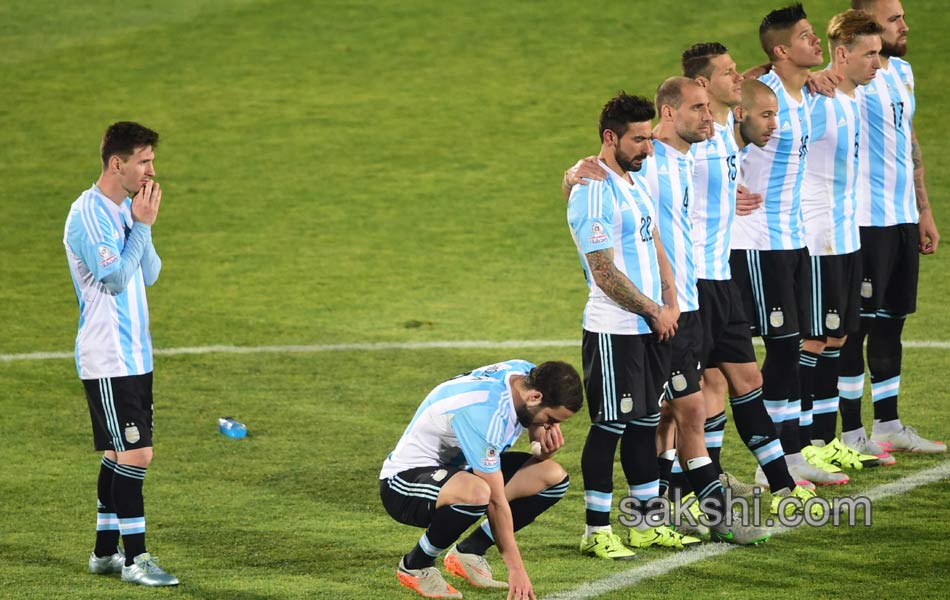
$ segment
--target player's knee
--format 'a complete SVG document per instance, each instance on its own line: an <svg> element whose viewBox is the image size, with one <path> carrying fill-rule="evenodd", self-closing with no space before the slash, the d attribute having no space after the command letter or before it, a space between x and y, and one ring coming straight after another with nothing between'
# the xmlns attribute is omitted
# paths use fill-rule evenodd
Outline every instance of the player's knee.
<svg viewBox="0 0 950 600"><path fill-rule="evenodd" d="M735 392L735 396L742 396L758 388L762 388L763 381L761 372L754 363L749 363L748 368L745 368L740 371L734 383Z"/></svg>
<svg viewBox="0 0 950 600"><path fill-rule="evenodd" d="M477 505L485 505L489 503L491 492L490 487L486 481L476 476L472 476L467 483L462 502L466 504Z"/></svg>
<svg viewBox="0 0 950 600"><path fill-rule="evenodd" d="M147 447L118 453L117 459L120 464L126 464L142 468L147 468L152 460L153 456L153 450L151 447Z"/></svg>
<svg viewBox="0 0 950 600"><path fill-rule="evenodd" d="M551 460L547 460L542 462L539 466L543 466L542 477L545 487L549 487L570 480L566 471L560 464Z"/></svg>

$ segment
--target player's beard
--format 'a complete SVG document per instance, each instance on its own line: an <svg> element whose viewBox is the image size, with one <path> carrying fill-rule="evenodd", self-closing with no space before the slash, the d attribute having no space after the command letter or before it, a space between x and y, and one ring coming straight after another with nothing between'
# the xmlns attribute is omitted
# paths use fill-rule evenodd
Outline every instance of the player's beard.
<svg viewBox="0 0 950 600"><path fill-rule="evenodd" d="M880 54L887 57L903 57L907 51L907 44L905 38L903 44L899 43L893 44L882 41L882 47Z"/></svg>
<svg viewBox="0 0 950 600"><path fill-rule="evenodd" d="M648 156L645 154L631 157L625 156L618 147L615 151L615 160L622 170L626 172L635 172L639 171L642 165L642 161ZM640 161L640 164L635 164L634 161Z"/></svg>
<svg viewBox="0 0 950 600"><path fill-rule="evenodd" d="M526 428L533 424L535 415L541 410L540 405L535 413L531 411L525 403L520 406L515 407L517 419L522 426Z"/></svg>

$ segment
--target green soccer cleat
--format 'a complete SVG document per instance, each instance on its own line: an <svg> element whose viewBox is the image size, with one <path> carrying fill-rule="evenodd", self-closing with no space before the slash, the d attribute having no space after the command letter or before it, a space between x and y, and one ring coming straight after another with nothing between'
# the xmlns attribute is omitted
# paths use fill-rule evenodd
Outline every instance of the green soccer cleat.
<svg viewBox="0 0 950 600"><path fill-rule="evenodd" d="M640 531L634 528L629 528L629 546L636 548L647 548L655 545L669 548L682 549L686 546L701 543L701 539L680 533L666 526L649 527L644 531Z"/></svg>
<svg viewBox="0 0 950 600"><path fill-rule="evenodd" d="M802 455L808 463L815 467L828 473L836 474L842 472L840 468L827 462L821 449L813 445L803 446L801 450Z"/></svg>
<svg viewBox="0 0 950 600"><path fill-rule="evenodd" d="M636 554L624 545L619 535L608 529L596 531L593 535L581 537L580 549L581 553L588 556L595 556L599 558L617 560L630 560L635 558Z"/></svg>
<svg viewBox="0 0 950 600"><path fill-rule="evenodd" d="M805 503L812 498L817 497L817 494L812 490L797 486L792 490L785 488L772 493L770 508L770 512L775 515L779 515L780 503L785 518L790 518L796 514L803 514L805 507ZM816 502L808 505L809 515L815 519L821 519L824 515L824 508L822 504ZM794 502L786 502L782 505L782 499L791 497L800 500L801 504Z"/></svg>
<svg viewBox="0 0 950 600"><path fill-rule="evenodd" d="M862 454L843 444L837 437L830 442L821 446L815 445L822 454L825 461L843 469L852 469L859 470L880 465L881 461L875 456L867 454Z"/></svg>
<svg viewBox="0 0 950 600"><path fill-rule="evenodd" d="M147 552L134 557L132 565L123 567L121 576L122 580L128 582L140 585L157 587L160 586L171 586L180 584L178 579L165 571L157 565L157 559L153 558L150 553Z"/></svg>

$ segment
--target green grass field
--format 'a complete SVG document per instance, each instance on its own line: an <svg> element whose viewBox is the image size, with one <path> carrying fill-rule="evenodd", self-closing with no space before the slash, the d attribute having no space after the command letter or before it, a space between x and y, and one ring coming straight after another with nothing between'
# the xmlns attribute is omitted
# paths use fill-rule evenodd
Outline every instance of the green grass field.
<svg viewBox="0 0 950 600"><path fill-rule="evenodd" d="M347 2L168 0L124 7L101 1L69 4L36 0L0 3L0 205L2 209L0 307L0 598L412 598L394 579L395 564L421 533L393 522L379 504L376 474L420 400L437 382L475 366L513 357L580 363L579 346L549 346L159 355L156 359L156 456L145 484L150 547L183 583L176 589L148 590L84 573L94 534L96 470L86 403L71 359L9 360L9 355L72 350L78 314L61 242L67 207L98 175L98 142L109 122L138 119L162 133L156 164L165 195L153 238L165 264L160 281L149 293L155 348L578 339L586 290L566 224L559 183L564 168L598 148L596 125L601 105L620 89L651 96L660 80L678 72L678 54L692 42L720 40L742 67L764 62L755 34L762 15L781 4L758 1L653 3ZM670 597L946 598L949 481L943 480L875 504L873 528L798 530L758 548L735 550L601 596L605 598ZM538 594L560 593L669 556L660 550L642 551L637 566L584 559L575 552L584 517L579 462L588 420L583 414L565 425L568 444L559 457L575 479L566 499L518 537ZM906 0L919 103L915 124L924 150L931 201L946 234L950 127L944 117L950 74L942 61L950 18L941 2ZM935 439L950 439L947 348L908 348L904 355L902 418ZM918 313L907 322L905 339L949 342L950 246L923 260ZM836 495L855 494L944 463L947 457L899 456L897 467L860 473ZM749 480L754 463L729 426L723 464ZM249 424L250 437L236 442L216 433L216 418L230 414ZM847 3L822 1L805 5L817 31ZM467 599L504 597L462 586Z"/></svg>

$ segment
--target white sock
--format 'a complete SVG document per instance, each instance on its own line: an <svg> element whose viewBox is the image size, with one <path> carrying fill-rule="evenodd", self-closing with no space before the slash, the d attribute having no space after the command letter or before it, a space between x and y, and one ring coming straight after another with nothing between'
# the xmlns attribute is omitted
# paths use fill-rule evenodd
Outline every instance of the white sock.
<svg viewBox="0 0 950 600"><path fill-rule="evenodd" d="M603 530L612 531L611 525L603 526L596 526L586 525L585 537L589 537L593 535L597 532Z"/></svg>

